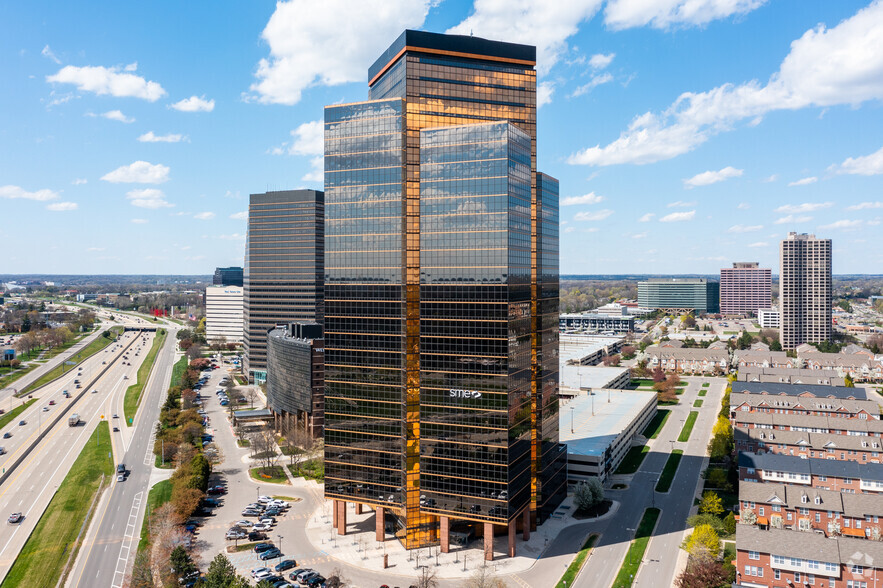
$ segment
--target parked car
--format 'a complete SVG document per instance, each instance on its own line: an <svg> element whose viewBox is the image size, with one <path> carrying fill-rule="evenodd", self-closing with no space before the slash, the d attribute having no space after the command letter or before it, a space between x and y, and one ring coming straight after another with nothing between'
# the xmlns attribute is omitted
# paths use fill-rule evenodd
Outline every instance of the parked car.
<svg viewBox="0 0 883 588"><path fill-rule="evenodd" d="M237 521L233 524L236 526L245 528L249 528L253 526L253 522L246 519L242 519L242 520Z"/></svg>
<svg viewBox="0 0 883 588"><path fill-rule="evenodd" d="M262 541L268 539L268 535L263 532L253 531L248 533L248 541Z"/></svg>
<svg viewBox="0 0 883 588"><path fill-rule="evenodd" d="M309 579L309 581L305 584L310 588L318 588L325 585L326 578L320 575L316 575Z"/></svg>
<svg viewBox="0 0 883 588"><path fill-rule="evenodd" d="M280 572L293 568L297 565L296 561L291 559L287 559L282 561L278 564L274 568L276 572Z"/></svg>
<svg viewBox="0 0 883 588"><path fill-rule="evenodd" d="M309 568L299 573L296 579L299 583L302 583L302 580L307 577L318 573L314 570Z"/></svg>
<svg viewBox="0 0 883 588"><path fill-rule="evenodd" d="M235 540L244 539L249 536L244 530L240 529L231 529L226 532L225 538L229 540Z"/></svg>
<svg viewBox="0 0 883 588"><path fill-rule="evenodd" d="M261 553L271 549L275 549L275 546L271 543L260 543L254 547L254 553Z"/></svg>
<svg viewBox="0 0 883 588"><path fill-rule="evenodd" d="M281 558L283 555L279 549L274 547L274 548L264 551L260 553L259 558L264 561L277 558Z"/></svg>
<svg viewBox="0 0 883 588"><path fill-rule="evenodd" d="M264 523L258 523L253 526L253 530L258 531L271 531L272 529L272 525Z"/></svg>
<svg viewBox="0 0 883 588"><path fill-rule="evenodd" d="M271 570L265 567L260 567L252 570L251 573L252 577L257 580L261 580L272 575Z"/></svg>

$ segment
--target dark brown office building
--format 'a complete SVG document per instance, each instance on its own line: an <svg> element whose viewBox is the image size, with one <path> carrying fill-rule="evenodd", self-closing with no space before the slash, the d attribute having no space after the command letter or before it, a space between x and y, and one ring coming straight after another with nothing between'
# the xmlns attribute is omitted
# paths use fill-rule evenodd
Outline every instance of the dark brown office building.
<svg viewBox="0 0 883 588"><path fill-rule="evenodd" d="M325 401L326 497L334 501L334 525L340 534L346 531L346 502L375 509L378 540L385 537L384 519L395 525L396 534L407 548L438 544L447 552L452 532L468 526L487 539L498 529L508 528L510 554L514 554L516 529L528 536L532 527L546 519L566 495L566 452L558 442L558 187L556 179L536 172L536 80L534 47L461 36L405 31L369 70L369 102L330 106L325 109L326 253L325 310ZM492 556L492 544L485 542L486 557Z"/></svg>
<svg viewBox="0 0 883 588"><path fill-rule="evenodd" d="M324 230L324 192L311 190L292 190L250 195L244 276L244 370L250 381L261 383L266 380L267 360L267 333L278 324L296 321L311 321L321 324L323 320Z"/></svg>
<svg viewBox="0 0 883 588"><path fill-rule="evenodd" d="M301 430L316 438L322 437L324 416L324 343L321 324L309 322L297 322L278 326L267 334L267 372L266 389L267 405L274 413L274 428L284 434L295 429Z"/></svg>

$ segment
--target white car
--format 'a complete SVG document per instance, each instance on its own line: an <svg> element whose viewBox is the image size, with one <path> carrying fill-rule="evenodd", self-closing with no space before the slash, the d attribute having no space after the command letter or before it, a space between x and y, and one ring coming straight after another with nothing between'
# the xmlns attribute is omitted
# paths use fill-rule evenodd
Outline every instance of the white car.
<svg viewBox="0 0 883 588"><path fill-rule="evenodd" d="M270 518L261 518L257 523L271 526L275 523L274 519Z"/></svg>
<svg viewBox="0 0 883 588"><path fill-rule="evenodd" d="M251 521L244 519L237 521L233 525L245 528L252 527L254 523Z"/></svg>
<svg viewBox="0 0 883 588"><path fill-rule="evenodd" d="M252 529L253 531L262 532L268 531L272 530L272 526L269 524L263 523L259 523L254 525Z"/></svg>
<svg viewBox="0 0 883 588"><path fill-rule="evenodd" d="M261 568L256 568L251 571L251 574L254 579L259 580L271 576L272 574L271 570L265 567L259 567Z"/></svg>
<svg viewBox="0 0 883 588"><path fill-rule="evenodd" d="M266 504L274 500L270 497L265 495L261 495L257 500L257 502L262 504Z"/></svg>
<svg viewBox="0 0 883 588"><path fill-rule="evenodd" d="M290 506L290 505L287 501L281 500L272 500L269 504L270 507L283 508L283 509L291 507Z"/></svg>

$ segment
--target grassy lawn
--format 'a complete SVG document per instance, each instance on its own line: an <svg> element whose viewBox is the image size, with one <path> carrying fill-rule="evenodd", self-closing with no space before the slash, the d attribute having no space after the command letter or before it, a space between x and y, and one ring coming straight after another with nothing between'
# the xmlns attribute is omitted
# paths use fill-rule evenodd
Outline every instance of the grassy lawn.
<svg viewBox="0 0 883 588"><path fill-rule="evenodd" d="M698 396L701 397L707 396L706 395L708 390L702 389L698 392Z"/></svg>
<svg viewBox="0 0 883 588"><path fill-rule="evenodd" d="M100 336L94 340L87 346L77 353L76 358L77 363L81 362L107 347L114 339L114 335L118 335L123 332L123 327L114 327L110 329L111 333L111 337ZM75 366L66 366L64 362L44 374L35 381L20 391L18 395L22 395L54 380L62 376L63 374L72 370Z"/></svg>
<svg viewBox="0 0 883 588"><path fill-rule="evenodd" d="M671 412L670 410L662 409L657 411L657 413L646 427L642 433L645 438L650 439L656 439L661 432Z"/></svg>
<svg viewBox="0 0 883 588"><path fill-rule="evenodd" d="M650 508L645 510L627 554L613 584L613 588L629 588L633 583L634 576L636 575L648 543L659 516L661 510L654 508Z"/></svg>
<svg viewBox="0 0 883 588"><path fill-rule="evenodd" d="M155 467L162 469L173 469L174 465L171 461L163 463L160 455L155 455Z"/></svg>
<svg viewBox="0 0 883 588"><path fill-rule="evenodd" d="M575 579L582 567L598 537L598 534L593 534L588 537L570 565L566 570L561 579L556 586L556 588L565 588L569 585L572 586Z"/></svg>
<svg viewBox="0 0 883 588"><path fill-rule="evenodd" d="M0 377L0 388L3 388L13 383L34 369L35 369L41 364L33 363L25 366L21 366L13 371L2 377Z"/></svg>
<svg viewBox="0 0 883 588"><path fill-rule="evenodd" d="M657 492L667 492L670 488L683 455L683 450L674 450L669 456L655 488Z"/></svg>
<svg viewBox="0 0 883 588"><path fill-rule="evenodd" d="M128 387L124 400L124 413L126 424L129 425L131 419L133 420L137 410L143 389L155 362L156 357L158 353L165 341L167 334L165 330L159 329L151 347L144 360L137 371L136 383Z"/></svg>
<svg viewBox="0 0 883 588"><path fill-rule="evenodd" d="M311 480L315 480L320 482L324 482L324 461L321 459L311 459L302 463L297 466L291 465L288 466L290 472L293 476L297 477L301 476L306 479Z"/></svg>
<svg viewBox="0 0 883 588"><path fill-rule="evenodd" d="M703 406L703 400L701 399L696 399L693 404L693 406L698 408Z"/></svg>
<svg viewBox="0 0 883 588"><path fill-rule="evenodd" d="M710 383L706 382L704 383L703 383L701 387L704 388L708 388L710 385Z"/></svg>
<svg viewBox="0 0 883 588"><path fill-rule="evenodd" d="M92 330L81 334L75 337L70 341L64 344L54 348L48 350L44 356L45 361L46 360L50 359L67 350L75 344L92 333Z"/></svg>
<svg viewBox="0 0 883 588"><path fill-rule="evenodd" d="M177 386L181 384L182 377L188 366L189 362L186 355L180 358L179 361L174 364L170 382L170 387Z"/></svg>
<svg viewBox="0 0 883 588"><path fill-rule="evenodd" d="M99 488L103 473L105 484L110 483L114 468L113 460L107 456L111 449L109 424L102 421L87 443L56 492L3 582L4 588L21 586L53 588L58 584L64 568L69 558L75 558L80 546L77 542L77 537L85 521L94 497ZM95 437L100 434L100 443L96 443Z"/></svg>
<svg viewBox="0 0 883 588"><path fill-rule="evenodd" d="M678 437L678 442L687 442L689 439L699 413L696 411L690 411L688 416Z"/></svg>
<svg viewBox="0 0 883 588"><path fill-rule="evenodd" d="M148 544L148 537L149 527L148 522L149 513L153 512L162 505L170 501L172 492L172 484L170 480L164 480L153 486L149 491L144 519L142 526L140 540L138 546L139 552L146 548Z"/></svg>
<svg viewBox="0 0 883 588"><path fill-rule="evenodd" d="M636 472L639 468L649 450L649 446L632 446L629 450L621 463L615 472L615 474L631 474Z"/></svg>
<svg viewBox="0 0 883 588"><path fill-rule="evenodd" d="M37 401L39 399L30 399L23 404L16 407L0 417L0 429L1 429L17 418L25 409Z"/></svg>
<svg viewBox="0 0 883 588"><path fill-rule="evenodd" d="M263 467L252 468L248 470L251 478L261 482L281 484L290 484L282 466L272 466L268 472L265 472Z"/></svg>

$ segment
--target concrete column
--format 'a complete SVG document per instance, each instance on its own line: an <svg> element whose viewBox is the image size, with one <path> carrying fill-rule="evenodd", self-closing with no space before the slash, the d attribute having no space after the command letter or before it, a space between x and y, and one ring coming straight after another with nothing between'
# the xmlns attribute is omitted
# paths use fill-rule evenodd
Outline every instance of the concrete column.
<svg viewBox="0 0 883 588"><path fill-rule="evenodd" d="M523 512L523 541L529 541L530 537L531 525L531 516L530 509L528 506Z"/></svg>
<svg viewBox="0 0 883 588"><path fill-rule="evenodd" d="M440 551L443 553L449 553L450 551L449 539L450 527L450 518L443 515L440 519Z"/></svg>
<svg viewBox="0 0 883 588"><path fill-rule="evenodd" d="M484 555L486 561L493 561L493 523L487 522L484 525Z"/></svg>
<svg viewBox="0 0 883 588"><path fill-rule="evenodd" d="M376 541L381 542L385 541L385 507L376 507L375 512L375 525Z"/></svg>
<svg viewBox="0 0 883 588"><path fill-rule="evenodd" d="M356 503L355 506L355 514L359 515L363 514L363 505L360 503Z"/></svg>
<svg viewBox="0 0 883 588"><path fill-rule="evenodd" d="M337 530L339 515L339 500L332 500L333 507L332 522L333 530Z"/></svg>
<svg viewBox="0 0 883 588"><path fill-rule="evenodd" d="M347 505L346 501L340 501L340 504L338 513L339 517L338 522L338 534L342 536L346 534L346 525Z"/></svg>
<svg viewBox="0 0 883 588"><path fill-rule="evenodd" d="M516 529L516 525L517 521L518 520L514 519L509 522L508 527L508 557L515 557L516 550L515 545Z"/></svg>

